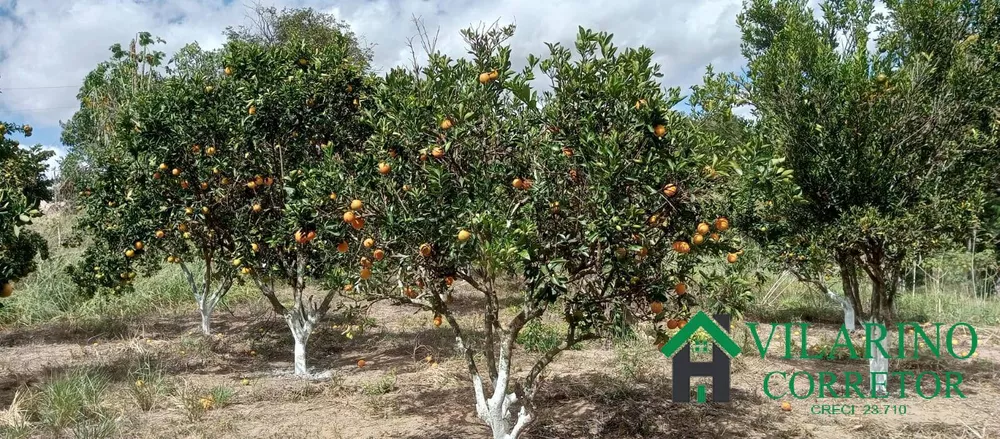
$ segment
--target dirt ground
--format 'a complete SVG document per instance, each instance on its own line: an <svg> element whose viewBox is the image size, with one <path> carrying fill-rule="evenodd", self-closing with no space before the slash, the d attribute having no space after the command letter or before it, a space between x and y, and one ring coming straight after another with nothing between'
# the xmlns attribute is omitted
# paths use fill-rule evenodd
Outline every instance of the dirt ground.
<svg viewBox="0 0 1000 439"><path fill-rule="evenodd" d="M143 438L488 438L488 429L475 418L471 386L447 324L435 329L430 315L387 304L375 305L370 316L377 325L352 339L345 338L336 322L327 322L310 339L310 367L329 373L324 379L306 380L291 377L291 338L283 322L257 305L241 305L215 314L215 336L207 340L195 332L199 325L195 311L149 316L100 333L65 325L2 331L0 340L0 405L9 406L18 388L43 382L59 372L87 364L105 369L124 389L129 385L126 361L137 356L154 357L175 385L185 389L232 388L233 395L227 406L209 409L200 420L191 421L173 396L163 394L146 413L122 397L121 406L134 426L125 436ZM860 360L822 362L784 359L775 354L763 359L747 351L733 362L731 404L672 404L669 361L651 343L636 343L628 356L608 342L596 342L563 354L550 368L539 396L540 418L531 429L528 438L699 438L722 437L775 438L994 438L1000 425L1000 384L997 380L1000 339L993 328L979 328L978 356L969 360L894 360L890 370L961 371L966 399L891 398L877 401L879 406L906 406L906 414L862 414L866 400L790 399L792 410L787 412L762 392L763 377L770 371L867 371L867 363ZM814 405L856 405L855 415L811 414ZM809 330L810 344L834 336L830 325ZM532 354L523 354L514 369L524 374ZM474 316L469 305L461 321L471 326ZM476 300L469 294L456 294L457 304ZM773 346L769 352L782 353L783 348ZM890 392L899 385L890 380Z"/></svg>

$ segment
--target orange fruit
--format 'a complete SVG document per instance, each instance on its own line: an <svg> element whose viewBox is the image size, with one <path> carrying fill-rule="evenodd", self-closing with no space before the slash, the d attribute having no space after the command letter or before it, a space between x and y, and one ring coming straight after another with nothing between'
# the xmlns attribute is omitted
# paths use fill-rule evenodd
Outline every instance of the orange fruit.
<svg viewBox="0 0 1000 439"><path fill-rule="evenodd" d="M730 226L729 221L726 217L720 217L716 219L714 223L715 227L718 231L724 231L728 230L729 226Z"/></svg>
<svg viewBox="0 0 1000 439"><path fill-rule="evenodd" d="M667 184L662 191L667 197L672 197L676 195L678 191L678 187L674 184Z"/></svg>
<svg viewBox="0 0 1000 439"><path fill-rule="evenodd" d="M645 105L647 101L644 99L640 99L635 103L634 107L636 110L640 109L642 105Z"/></svg>
<svg viewBox="0 0 1000 439"><path fill-rule="evenodd" d="M687 242L681 241L679 241L675 243L675 249L678 253L685 254L690 252L690 246Z"/></svg>
<svg viewBox="0 0 1000 439"><path fill-rule="evenodd" d="M253 105L251 105L248 110L249 115L254 115L256 112L256 107Z"/></svg>
<svg viewBox="0 0 1000 439"><path fill-rule="evenodd" d="M404 293L408 298L413 299L417 297L417 293L413 290L413 288L409 286L405 288Z"/></svg>
<svg viewBox="0 0 1000 439"><path fill-rule="evenodd" d="M499 75L499 72L495 69L490 72L489 73L489 78L490 80L494 80L498 79Z"/></svg>
<svg viewBox="0 0 1000 439"><path fill-rule="evenodd" d="M676 284L674 289L677 295L682 295L686 294L687 290L687 286L685 283L681 282L681 283Z"/></svg>
<svg viewBox="0 0 1000 439"><path fill-rule="evenodd" d="M362 209L364 203L360 200L356 199L351 202L350 207L353 210L358 210Z"/></svg>
<svg viewBox="0 0 1000 439"><path fill-rule="evenodd" d="M209 186L207 182L203 182L201 183L200 184L200 188L203 190L207 190Z"/></svg>
<svg viewBox="0 0 1000 439"><path fill-rule="evenodd" d="M229 178L228 177L224 177L223 179L222 177L221 183L224 185L229 185L231 182Z"/></svg>
<svg viewBox="0 0 1000 439"><path fill-rule="evenodd" d="M662 138L666 133L666 127L658 124L654 128L654 135L659 138Z"/></svg>
<svg viewBox="0 0 1000 439"><path fill-rule="evenodd" d="M462 230L458 233L457 238L459 242L464 242L471 238L471 233L466 230Z"/></svg>
<svg viewBox="0 0 1000 439"><path fill-rule="evenodd" d="M370 278L371 274L371 270L368 268L363 268L361 271L360 275L361 279L366 280Z"/></svg>
<svg viewBox="0 0 1000 439"><path fill-rule="evenodd" d="M232 75L233 71L231 67L227 66L224 70L225 75L228 76Z"/></svg>
<svg viewBox="0 0 1000 439"><path fill-rule="evenodd" d="M362 368L366 365L366 361L363 359L359 359L357 363L358 368Z"/></svg>
<svg viewBox="0 0 1000 439"><path fill-rule="evenodd" d="M451 120L446 118L440 123L440 127L442 130L446 130L450 129L453 125L453 124Z"/></svg>
<svg viewBox="0 0 1000 439"><path fill-rule="evenodd" d="M181 172L181 170L177 168L174 168L171 172L173 176L179 176Z"/></svg>
<svg viewBox="0 0 1000 439"><path fill-rule="evenodd" d="M379 173L385 175L389 173L391 169L390 165L384 162L380 162L378 167Z"/></svg>
<svg viewBox="0 0 1000 439"><path fill-rule="evenodd" d="M420 254L425 257L429 257L431 255L432 251L430 244L426 243L420 245L419 250Z"/></svg>
<svg viewBox="0 0 1000 439"><path fill-rule="evenodd" d="M258 186L263 186L265 182L262 176L258 175L254 177L254 183Z"/></svg>
<svg viewBox="0 0 1000 439"><path fill-rule="evenodd" d="M445 279L445 282L447 286L451 287L455 279L451 276L447 276Z"/></svg>
<svg viewBox="0 0 1000 439"><path fill-rule="evenodd" d="M716 242L720 240L720 235L717 233L713 233L710 235L710 239L714 242Z"/></svg>
<svg viewBox="0 0 1000 439"><path fill-rule="evenodd" d="M302 230L300 229L294 233L294 238L297 243L303 243L304 236Z"/></svg>
<svg viewBox="0 0 1000 439"><path fill-rule="evenodd" d="M266 177L264 180L264 182L265 186L269 186L273 185L274 181L275 180L271 177Z"/></svg>
<svg viewBox="0 0 1000 439"><path fill-rule="evenodd" d="M726 259L728 263L733 264L731 263L736 263L738 259L738 255L735 253L728 253Z"/></svg>
<svg viewBox="0 0 1000 439"><path fill-rule="evenodd" d="M705 236L701 234L697 234L692 237L692 243L696 245L701 245L705 240Z"/></svg>
<svg viewBox="0 0 1000 439"><path fill-rule="evenodd" d="M328 197L329 197L330 200L336 200L337 196L337 194L333 192L331 192Z"/></svg>
<svg viewBox="0 0 1000 439"><path fill-rule="evenodd" d="M710 231L710 225L704 222L700 222L702 223L699 223L696 230L699 235L704 235L709 233Z"/></svg>
<svg viewBox="0 0 1000 439"><path fill-rule="evenodd" d="M188 231L188 227L186 224L182 223L178 225L178 230L182 232L186 232Z"/></svg>
<svg viewBox="0 0 1000 439"><path fill-rule="evenodd" d="M374 240L372 238L368 238L363 241L363 246L367 248L372 248L374 244Z"/></svg>
<svg viewBox="0 0 1000 439"><path fill-rule="evenodd" d="M664 311L663 310L663 304L658 301L654 301L650 303L650 308L652 313L655 314L659 314Z"/></svg>
<svg viewBox="0 0 1000 439"><path fill-rule="evenodd" d="M490 77L490 73L486 72L485 72L478 74L478 80L481 84L485 84L489 82L491 78Z"/></svg>
<svg viewBox="0 0 1000 439"><path fill-rule="evenodd" d="M410 185L406 184L405 183L402 187L402 189L404 192L408 192L410 189Z"/></svg>
<svg viewBox="0 0 1000 439"><path fill-rule="evenodd" d="M444 152L442 148L440 147L434 147L432 150L432 156L439 159L443 157L444 156Z"/></svg>
<svg viewBox="0 0 1000 439"><path fill-rule="evenodd" d="M571 148L565 147L563 148L562 149L562 153L567 157L572 157L573 155L573 151Z"/></svg>
<svg viewBox="0 0 1000 439"><path fill-rule="evenodd" d="M791 411L792 409L792 407L790 403L786 401L783 401L781 404L781 410L784 411Z"/></svg>
<svg viewBox="0 0 1000 439"><path fill-rule="evenodd" d="M210 146L205 151L208 156L214 156L216 152L216 148L212 146Z"/></svg>
<svg viewBox="0 0 1000 439"><path fill-rule="evenodd" d="M360 230L364 227L365 222L363 218L357 218L349 224L356 230Z"/></svg>
<svg viewBox="0 0 1000 439"><path fill-rule="evenodd" d="M354 212L352 211L348 211L343 214L343 218L344 222L348 223L352 223L356 220L356 216Z"/></svg>
<svg viewBox="0 0 1000 439"><path fill-rule="evenodd" d="M251 181L247 183L247 187L252 190L256 188L257 186L256 182L252 181Z"/></svg>
<svg viewBox="0 0 1000 439"><path fill-rule="evenodd" d="M376 261L380 261L384 259L385 255L385 254L384 250L380 249L376 249L373 253L373 255Z"/></svg>
<svg viewBox="0 0 1000 439"><path fill-rule="evenodd" d="M678 329L683 329L683 327L689 322L685 319L680 319L682 320L678 320L677 325Z"/></svg>
<svg viewBox="0 0 1000 439"><path fill-rule="evenodd" d="M420 160L422 161L426 161L427 159L427 154L424 152L422 152L419 157Z"/></svg>
<svg viewBox="0 0 1000 439"><path fill-rule="evenodd" d="M9 282L5 282L0 289L0 297L5 297L3 298L9 297L12 295L13 291L13 284Z"/></svg>
<svg viewBox="0 0 1000 439"><path fill-rule="evenodd" d="M366 257L362 256L359 261L360 266L364 268L371 268L372 264L372 262Z"/></svg>
<svg viewBox="0 0 1000 439"><path fill-rule="evenodd" d="M161 178L161 174L159 172L155 172L153 175L153 179L158 180Z"/></svg>
<svg viewBox="0 0 1000 439"><path fill-rule="evenodd" d="M317 235L315 231L309 231L307 235L306 236L306 243L315 239Z"/></svg>
<svg viewBox="0 0 1000 439"><path fill-rule="evenodd" d="M251 246L252 251L255 252L259 252L260 248L259 244L257 243L252 243Z"/></svg>
<svg viewBox="0 0 1000 439"><path fill-rule="evenodd" d="M342 242L337 245L337 250L341 253L345 253L347 252L349 248L349 244L345 241Z"/></svg>
<svg viewBox="0 0 1000 439"><path fill-rule="evenodd" d="M161 239L165 237L165 232L162 230L157 230L155 234L156 238Z"/></svg>
<svg viewBox="0 0 1000 439"><path fill-rule="evenodd" d="M676 329L678 326L678 321L674 319L669 319L666 324L667 328L673 330L671 329Z"/></svg>
<svg viewBox="0 0 1000 439"><path fill-rule="evenodd" d="M435 327L440 327L443 321L441 316L439 315L437 316L435 316L433 322Z"/></svg>
<svg viewBox="0 0 1000 439"><path fill-rule="evenodd" d="M517 189L522 189L524 188L524 184L523 180L519 178L515 178L512 183L512 186Z"/></svg>
<svg viewBox="0 0 1000 439"><path fill-rule="evenodd" d="M353 284L345 284L343 288L344 291L349 291L353 290Z"/></svg>
<svg viewBox="0 0 1000 439"><path fill-rule="evenodd" d="M253 212L257 213L261 212L262 208L263 207L259 204L254 204L252 207Z"/></svg>
<svg viewBox="0 0 1000 439"><path fill-rule="evenodd" d="M138 250L142 250L144 247L144 243L141 241L137 241L134 245L135 249Z"/></svg>
<svg viewBox="0 0 1000 439"><path fill-rule="evenodd" d="M158 168L161 171L165 171L169 168L167 164L165 163L161 163Z"/></svg>
<svg viewBox="0 0 1000 439"><path fill-rule="evenodd" d="M130 258L134 257L135 253L135 251L131 249L129 249L124 252L126 257Z"/></svg>

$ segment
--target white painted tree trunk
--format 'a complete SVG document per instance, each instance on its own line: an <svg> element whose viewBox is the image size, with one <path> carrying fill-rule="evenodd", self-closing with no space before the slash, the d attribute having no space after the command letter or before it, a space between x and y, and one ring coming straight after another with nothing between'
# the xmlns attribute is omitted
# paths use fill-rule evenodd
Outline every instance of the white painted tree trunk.
<svg viewBox="0 0 1000 439"><path fill-rule="evenodd" d="M207 307L203 303L199 308L200 313L201 317L201 327L204 335L211 335L211 315L213 311L213 307Z"/></svg>
<svg viewBox="0 0 1000 439"><path fill-rule="evenodd" d="M823 288L826 295L837 303L842 307L844 314L844 325L848 331L852 331L856 329L855 311L849 300L839 295L828 287L824 286Z"/></svg>
<svg viewBox="0 0 1000 439"><path fill-rule="evenodd" d="M887 394L887 389L886 385L889 371L889 360L882 354L882 350L886 348L887 340L883 338L882 340L875 342L881 349L875 348L872 356L869 360L870 372L869 376L872 380L871 385L877 395L883 395ZM872 336L877 339L883 336L888 337L888 334L882 334L882 330L880 326L874 326ZM880 373L877 375L871 375L874 373Z"/></svg>
<svg viewBox="0 0 1000 439"><path fill-rule="evenodd" d="M316 313L306 311L297 307L285 314L286 321L292 333L294 345L294 374L297 376L305 376L309 375L306 356L307 352L307 344L315 323L318 319Z"/></svg>
<svg viewBox="0 0 1000 439"><path fill-rule="evenodd" d="M507 392L510 379L509 369L512 352L508 347L509 343L501 343L501 350L497 367L498 374L497 378L493 384L494 388L493 395L487 399L482 377L475 374L472 377L476 399L477 416L489 426L494 439L518 439L533 417L526 405L522 404L517 412L517 416L513 420L512 406L519 401L515 392ZM465 345L461 337L456 337L458 345L464 350Z"/></svg>

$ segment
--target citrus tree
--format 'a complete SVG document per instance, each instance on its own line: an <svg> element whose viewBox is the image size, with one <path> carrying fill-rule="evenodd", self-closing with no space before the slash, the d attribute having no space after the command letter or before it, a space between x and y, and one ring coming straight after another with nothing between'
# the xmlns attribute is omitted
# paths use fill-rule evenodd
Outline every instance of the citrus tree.
<svg viewBox="0 0 1000 439"><path fill-rule="evenodd" d="M362 217L363 203L352 199L346 189L351 163L343 159L343 152L356 150L367 137L369 130L360 120L361 101L368 86L368 58L358 55L354 38L346 32L337 40L326 40L321 44L291 42L275 44L236 40L230 42L222 52L228 79L223 88L234 95L232 103L244 114L232 117L231 145L245 156L236 180L246 200L238 214L241 226L232 263L251 276L277 313L285 318L294 339L294 370L297 375L307 375L306 346L314 326L327 313L337 292L356 281L359 271L346 275L345 266L354 267L360 254L364 224ZM313 302L314 293L306 290L308 279L320 279L320 296ZM286 305L279 296L278 285L291 288L291 303ZM356 220L344 221L350 214Z"/></svg>
<svg viewBox="0 0 1000 439"><path fill-rule="evenodd" d="M887 2L888 15L876 15L873 1L822 3L822 17L817 18L803 0L748 1L739 19L748 66L747 75L720 80L735 86L736 100L753 105L757 118L745 145L752 151L764 151L749 158L746 168L754 169L734 195L735 211L750 236L801 279L816 285L845 308L845 324L852 329L854 314L866 322L889 323L895 316L895 299L906 258L954 245L982 212L985 151L992 147L991 137L977 134L989 109L969 89L986 74L981 58L968 49L974 28L996 20L967 19L975 7L955 8L960 2ZM786 172L795 184L778 187L759 186L756 176ZM822 278L837 266L844 298L827 287ZM870 361L872 371L888 371L883 346ZM938 28L947 23L953 32L942 32L940 37L928 37L927 28ZM868 305L862 304L862 278L871 286ZM871 45L871 30L878 25L883 37ZM884 390L884 377L872 383L880 391Z"/></svg>
<svg viewBox="0 0 1000 439"><path fill-rule="evenodd" d="M518 438L536 417L534 400L541 374L560 353L584 341L609 334L621 314L657 321L671 330L678 328L697 303L700 287L695 274L701 255L725 258L727 219L714 212L710 185L719 174L701 142L709 140L692 129L684 116L669 109L680 100L676 88L666 93L659 87L650 49L628 49L619 54L607 35L580 29L576 54L554 43L546 60L531 56L523 72L511 71L509 49L504 43L514 32L513 26L463 31L472 58L454 60L431 50L426 68L394 69L376 91L366 115L376 130L357 162L355 179L364 197L374 248L385 250L385 263L375 263L374 277L392 286L391 298L433 312L436 327L448 322L463 354L472 381L477 413L497 438ZM560 345L529 361L528 372L516 377L512 372L519 334L525 326L556 308L568 325ZM478 303L484 337L482 344L471 339L457 318L448 289L461 280L483 297ZM512 316L503 312L500 299L507 294L499 281L510 276L518 280L518 305ZM538 67L550 77L554 88L540 96L527 85ZM730 259L735 263L739 254L730 250Z"/></svg>
<svg viewBox="0 0 1000 439"><path fill-rule="evenodd" d="M51 151L43 151L39 145L29 148L22 148L18 141L7 136L21 132L26 137L32 134L31 125L20 125L8 122L0 122L0 297L9 297L13 292L14 282L34 271L37 267L35 257L39 255L43 258L48 258L48 249L45 239L36 232L25 228L39 213L40 202L51 200L50 181L43 175L47 167L46 162L55 154Z"/></svg>
<svg viewBox="0 0 1000 439"><path fill-rule="evenodd" d="M975 64L957 45L960 41L949 40L948 55L937 58L919 46L919 38L900 38L893 31L906 31L895 24L916 17L912 11L890 9L905 16L883 23L887 36L880 42L882 54L869 52L869 27L877 22L873 2L823 3L824 18L816 19L803 1L749 2L740 19L749 71L741 95L759 112L758 128L785 161L779 165L794 171L794 181L802 194L768 201L779 204L767 212L774 221L758 216L764 227L762 241L785 247L781 257L802 261L818 260L822 266L832 261L839 266L845 292L852 309L865 320L889 321L894 316L894 300L905 257L950 243L950 237L967 231L965 227L978 210L981 172L969 172L975 150L983 144L968 134L973 122L966 115L972 103L961 97L967 84L954 80ZM859 275L865 275L872 286L870 305L862 306Z"/></svg>
<svg viewBox="0 0 1000 439"><path fill-rule="evenodd" d="M76 190L76 203L81 211L75 227L90 237L81 262L67 268L74 282L83 294L91 296L103 290L121 293L129 291L138 270L153 270L158 267L148 258L135 258L136 253L144 250L135 248L139 242L146 243L151 237L145 228L149 218L145 209L135 207L141 202L135 197L145 195L137 179L136 158L127 146L127 136L136 129L130 122L131 112L139 96L147 92L160 78L156 70L166 54L156 49L156 44L163 42L147 33L140 33L125 50L119 43L112 46L110 59L100 64L87 75L77 96L81 107L63 127L61 140L67 147L67 155L60 163L60 173L67 186ZM130 250L134 257L128 258L125 252ZM144 197L141 203L152 202Z"/></svg>

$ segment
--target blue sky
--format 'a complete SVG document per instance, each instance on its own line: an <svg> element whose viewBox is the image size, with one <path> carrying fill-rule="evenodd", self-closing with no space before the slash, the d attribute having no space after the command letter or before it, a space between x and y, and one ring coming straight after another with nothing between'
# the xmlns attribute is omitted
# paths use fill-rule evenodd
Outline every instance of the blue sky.
<svg viewBox="0 0 1000 439"><path fill-rule="evenodd" d="M656 60L662 67L664 85L686 88L698 82L710 62L718 71L737 70L743 65L739 50L739 34L735 21L743 0L546 0L475 1L471 0L260 0L265 5L298 7L307 6L334 14L349 23L364 40L375 45L375 65L385 71L410 59L405 41L416 33L409 19L418 15L431 30L440 29L438 48L456 57L466 54L459 31L467 26L496 21L517 24L517 35L510 41L515 60L523 60L529 53L540 54L546 50L544 42L572 43L579 26L612 32L619 47L645 45L656 50ZM126 44L138 31L148 31L168 41L165 50L168 54L185 44L195 41L207 49L221 45L225 26L247 24L247 1L223 0L0 0L0 79L0 119L33 125L35 134L21 143L40 143L61 152L59 120L67 120L79 106L75 96L83 77L109 54L107 49L114 43Z"/></svg>

